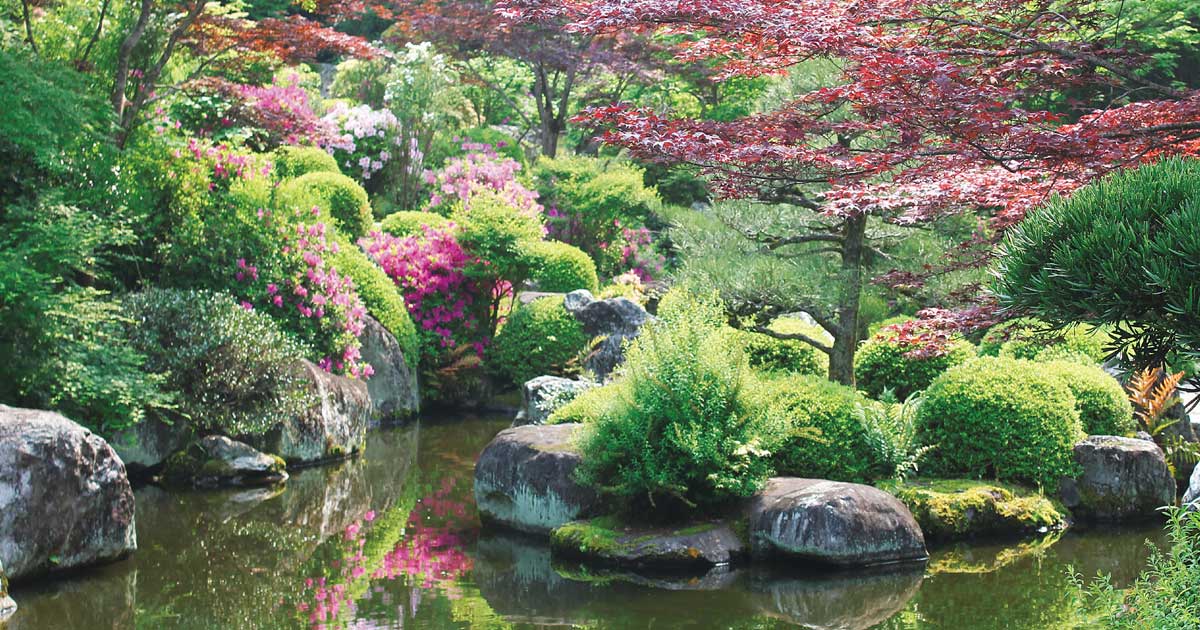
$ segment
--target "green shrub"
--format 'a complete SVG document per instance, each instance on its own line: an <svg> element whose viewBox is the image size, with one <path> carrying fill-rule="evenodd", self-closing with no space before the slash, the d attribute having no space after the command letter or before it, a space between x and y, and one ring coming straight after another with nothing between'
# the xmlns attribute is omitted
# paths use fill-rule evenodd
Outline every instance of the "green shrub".
<svg viewBox="0 0 1200 630"><path fill-rule="evenodd" d="M747 355L750 366L758 370L791 372L797 374L824 375L828 369L828 358L813 346L798 340L786 340L778 339L762 333L738 330L734 332L733 339L742 346Z"/></svg>
<svg viewBox="0 0 1200 630"><path fill-rule="evenodd" d="M576 472L579 480L622 502L627 509L654 506L657 517L677 516L677 510L707 509L758 492L771 472L767 449L773 442L774 420L753 406L750 394L754 383L741 350L724 346L723 332L699 318L683 318L649 324L628 350L624 373L626 395L613 398L595 421L586 426L579 446L584 458Z"/></svg>
<svg viewBox="0 0 1200 630"><path fill-rule="evenodd" d="M1118 382L1101 368L1070 361L1056 361L1037 366L1062 379L1070 389L1075 399L1083 429L1089 435L1129 435L1137 429L1132 406L1125 391Z"/></svg>
<svg viewBox="0 0 1200 630"><path fill-rule="evenodd" d="M580 393L573 399L554 411L547 419L546 424L587 423L593 423L604 417L616 412L617 406L621 404L622 397L627 396L626 380L617 379L599 387L588 389Z"/></svg>
<svg viewBox="0 0 1200 630"><path fill-rule="evenodd" d="M491 191L482 191L471 195L469 207L458 205L451 213L451 221L460 227L456 236L459 245L483 262L468 269L468 275L488 281L499 279L511 282L515 286L527 278L528 267L523 248L526 242L541 239L543 232L542 223L536 218L521 214L498 194Z"/></svg>
<svg viewBox="0 0 1200 630"><path fill-rule="evenodd" d="M396 338L410 366L415 367L419 358L419 341L417 331L403 297L396 286L383 270L376 264L358 247L348 243L339 243L338 252L330 257L333 268L352 279L357 293L372 316Z"/></svg>
<svg viewBox="0 0 1200 630"><path fill-rule="evenodd" d="M388 215L379 223L382 231L397 237L404 237L418 235L422 235L426 226L435 229L440 229L446 227L450 219L434 213L411 211L399 211Z"/></svg>
<svg viewBox="0 0 1200 630"><path fill-rule="evenodd" d="M986 332L980 342L979 354L989 356L1004 356L1010 358L1046 361L1064 359L1080 360L1095 363L1103 362L1107 354L1104 347L1110 338L1104 332L1087 325L1077 325L1061 331L1054 331L1049 324L1034 318L1018 318L995 325Z"/></svg>
<svg viewBox="0 0 1200 630"><path fill-rule="evenodd" d="M549 292L568 292L579 289L598 290L598 279L595 264L585 252L573 246L561 242L539 241L526 242L523 246L524 252L530 272L530 279L536 282L539 290Z"/></svg>
<svg viewBox="0 0 1200 630"><path fill-rule="evenodd" d="M573 362L588 345L589 339L578 320L564 309L562 298L550 297L535 300L516 309L497 335L488 354L488 364L512 383L519 384L541 375L568 375L574 367Z"/></svg>
<svg viewBox="0 0 1200 630"><path fill-rule="evenodd" d="M716 291L708 292L701 292L688 285L677 285L666 292L659 300L656 312L657 317L666 321L685 319L694 320L698 319L706 325L716 328L724 327L728 320L724 304Z"/></svg>
<svg viewBox="0 0 1200 630"><path fill-rule="evenodd" d="M1073 472L1073 447L1084 435L1073 394L1063 380L1028 362L1012 359L983 357L949 369L927 389L917 419L919 443L936 447L927 460L926 472L953 476L963 475L1033 483L1053 487L1062 475Z"/></svg>
<svg viewBox="0 0 1200 630"><path fill-rule="evenodd" d="M373 228L373 220L367 192L352 179L338 173L316 172L304 175L283 184L277 191L277 206L284 211L297 209L307 211L313 208L319 208L322 217L331 219L340 231L354 241L364 236Z"/></svg>
<svg viewBox="0 0 1200 630"><path fill-rule="evenodd" d="M302 147L286 145L277 149L273 152L274 172L279 179L283 180L296 178L311 173L322 172L341 173L334 157L324 150L316 147Z"/></svg>
<svg viewBox="0 0 1200 630"><path fill-rule="evenodd" d="M943 353L930 356L914 357L907 356L913 347L899 340L898 336L892 331L883 331L862 344L855 355L855 376L858 387L874 398L879 398L886 390L892 392L896 399L903 400L913 393L926 389L934 379L951 367L962 364L976 355L974 346L964 340L955 340Z"/></svg>
<svg viewBox="0 0 1200 630"><path fill-rule="evenodd" d="M229 295L199 291L154 290L132 296L128 302L132 323L128 329L133 346L146 355L148 369L167 374L166 388L177 395L176 413L189 420L199 434L221 433L233 436L264 432L278 422L302 412L311 402L303 372L297 365L304 353L303 348L281 331L266 314L243 308Z"/></svg>
<svg viewBox="0 0 1200 630"><path fill-rule="evenodd" d="M897 315L873 323L868 326L868 336L873 337L879 334L885 328L891 326L905 323L914 320L914 317L907 315Z"/></svg>
<svg viewBox="0 0 1200 630"><path fill-rule="evenodd" d="M778 375L764 380L755 393L755 405L773 409L771 416L783 418L785 434L784 442L774 450L773 460L777 474L791 476L861 482L890 476L892 472L880 458L868 437L857 415L857 408L866 401L858 392L820 377L800 375Z"/></svg>
<svg viewBox="0 0 1200 630"><path fill-rule="evenodd" d="M1200 356L1200 251L1196 227L1200 222L1200 160L1169 159L1111 175L1035 210L1007 234L998 250L996 277L993 289L1002 305L1040 318L1060 327L1082 322L1098 326L1111 325L1114 342L1139 368L1164 364L1173 350Z"/></svg>

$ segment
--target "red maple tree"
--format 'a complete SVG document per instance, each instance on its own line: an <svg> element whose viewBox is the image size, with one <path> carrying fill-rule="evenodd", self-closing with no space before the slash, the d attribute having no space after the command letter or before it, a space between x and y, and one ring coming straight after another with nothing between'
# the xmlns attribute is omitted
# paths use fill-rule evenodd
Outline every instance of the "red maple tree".
<svg viewBox="0 0 1200 630"><path fill-rule="evenodd" d="M831 355L831 379L852 384L864 259L869 254L868 215L896 226L922 225L954 213L985 213L998 233L1053 194L1065 194L1110 171L1172 154L1200 152L1200 95L1156 82L1138 72L1139 58L1104 36L1108 15L1086 0L610 0L560 2L502 0L501 12L513 20L563 19L583 33L641 32L687 34L676 52L681 60L718 60L725 76L781 73L806 62L824 59L838 67L836 80L804 92L779 109L727 123L680 118L623 104L594 108L585 114L609 143L621 145L642 159L695 164L704 170L721 196L785 202L822 216L819 231L747 235L769 246L821 243L820 252L832 252L840 269L841 294L831 310L801 303L750 302L763 333L804 339ZM937 343L949 330L990 321L987 307L964 312L930 311L927 324L906 327L912 339ZM789 307L808 307L834 340L831 344L803 335L781 335L768 329L769 319ZM960 251L944 268L986 262L987 254L963 258ZM897 274L892 279L919 284L922 274Z"/></svg>

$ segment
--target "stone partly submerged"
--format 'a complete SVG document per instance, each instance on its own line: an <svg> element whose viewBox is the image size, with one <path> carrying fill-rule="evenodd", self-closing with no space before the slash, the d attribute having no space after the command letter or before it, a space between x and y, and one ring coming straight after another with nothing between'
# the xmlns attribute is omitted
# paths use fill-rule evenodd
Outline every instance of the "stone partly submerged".
<svg viewBox="0 0 1200 630"><path fill-rule="evenodd" d="M743 539L729 524L719 521L694 523L686 526L633 526L625 524L612 517L600 517L594 519L569 523L554 530L551 536L551 547L556 558L574 559L589 563L655 571L686 569L702 569L714 566L731 564L747 555L748 549Z"/></svg>
<svg viewBox="0 0 1200 630"><path fill-rule="evenodd" d="M553 376L539 376L524 383L521 389L522 399L520 408L512 426L533 425L543 424L556 409L580 393L596 386L593 382L576 380Z"/></svg>
<svg viewBox="0 0 1200 630"><path fill-rule="evenodd" d="M881 483L879 487L901 500L915 517L927 541L944 542L974 538L1011 537L1041 533L1066 527L1067 516L1048 498L1036 491L991 481L963 480L924 480L918 479L901 483L893 481Z"/></svg>
<svg viewBox="0 0 1200 630"><path fill-rule="evenodd" d="M134 497L123 462L105 440L57 413L0 406L0 561L10 579L17 580L120 559L136 549Z"/></svg>
<svg viewBox="0 0 1200 630"><path fill-rule="evenodd" d="M285 462L279 457L263 453L244 443L222 436L207 436L168 458L162 474L163 481L171 485L205 488L260 486L277 484L288 480Z"/></svg>
<svg viewBox="0 0 1200 630"><path fill-rule="evenodd" d="M240 438L258 450L279 455L290 465L313 463L344 458L360 450L364 444L372 411L372 407L366 383L360 379L352 379L332 374L307 361L302 361L299 368L305 372L313 402L307 410L296 416L282 421L262 435L244 436Z"/></svg>
<svg viewBox="0 0 1200 630"><path fill-rule="evenodd" d="M528 425L504 430L483 450L475 466L474 496L482 518L487 522L534 534L545 535L563 524L589 516L599 502L595 492L575 482L573 474L582 459L572 445L571 438L580 425L564 424L551 426Z"/></svg>
<svg viewBox="0 0 1200 630"><path fill-rule="evenodd" d="M1077 477L1065 477L1060 483L1060 494L1063 502L1072 512L1076 519L1097 522L1117 522L1142 520L1161 516L1160 508L1174 504L1176 485L1161 449L1152 442L1139 439L1110 436L1090 436L1074 446L1074 458L1081 471Z"/></svg>
<svg viewBox="0 0 1200 630"><path fill-rule="evenodd" d="M408 419L420 411L420 400L417 373L409 360L416 357L405 357L398 341L386 328L372 317L366 317L364 331L360 336L362 359L373 367L374 372L366 383L374 417L381 420L392 421Z"/></svg>
<svg viewBox="0 0 1200 630"><path fill-rule="evenodd" d="M140 479L147 478L159 471L168 457L186 446L192 434L192 428L184 419L178 419L170 424L157 419L147 419L115 435L109 442L125 464L130 477Z"/></svg>
<svg viewBox="0 0 1200 630"><path fill-rule="evenodd" d="M748 534L753 556L763 559L798 559L820 565L841 566L864 566L922 560L928 556L922 531L905 505L888 493L873 487L857 484L798 478L772 478L762 492L755 496L748 508Z"/></svg>

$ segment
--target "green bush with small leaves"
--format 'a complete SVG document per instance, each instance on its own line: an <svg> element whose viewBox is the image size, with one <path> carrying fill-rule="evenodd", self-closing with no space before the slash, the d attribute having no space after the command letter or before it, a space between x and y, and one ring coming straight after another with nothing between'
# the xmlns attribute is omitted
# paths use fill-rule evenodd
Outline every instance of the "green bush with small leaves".
<svg viewBox="0 0 1200 630"><path fill-rule="evenodd" d="M855 376L858 387L873 398L878 398L890 390L896 399L903 400L913 393L926 389L941 374L950 368L970 360L976 353L975 346L964 340L955 340L942 352L934 355L914 357L908 356L914 347L901 341L895 332L883 330L860 346L855 356Z"/></svg>
<svg viewBox="0 0 1200 630"><path fill-rule="evenodd" d="M274 172L279 179L283 180L296 178L311 173L322 172L341 173L334 157L324 150L316 147L302 147L286 145L275 150L272 155L274 163Z"/></svg>
<svg viewBox="0 0 1200 630"><path fill-rule="evenodd" d="M762 333L740 330L733 333L733 339L743 347L752 368L765 371L778 371L812 375L824 375L828 369L828 358L813 346L802 341L787 339L779 339Z"/></svg>
<svg viewBox="0 0 1200 630"><path fill-rule="evenodd" d="M487 360L494 370L513 383L518 385L540 375L568 376L575 368L574 361L587 347L589 340L578 320L563 308L563 299L559 297L545 297L518 307L500 330L487 354Z"/></svg>
<svg viewBox="0 0 1200 630"><path fill-rule="evenodd" d="M1103 362L1107 354L1105 346L1110 340L1105 332L1086 325L1078 325L1059 331L1053 330L1049 324L1035 318L1016 318L996 325L989 329L980 341L979 354L987 356L1004 356L1010 358L1046 361L1064 359L1096 363Z"/></svg>
<svg viewBox="0 0 1200 630"><path fill-rule="evenodd" d="M467 275L488 280L501 279L517 285L527 277L528 263L524 255L524 244L542 238L543 228L538 218L522 214L497 193L489 191L472 194L469 207L460 204L452 210L450 220L459 227L455 238L463 248L482 262L467 270Z"/></svg>
<svg viewBox="0 0 1200 630"><path fill-rule="evenodd" d="M539 290L549 292L568 292L580 289L597 291L599 283L595 264L585 252L573 246L560 242L539 240L528 242L522 245L529 270L530 280L536 282Z"/></svg>
<svg viewBox="0 0 1200 630"><path fill-rule="evenodd" d="M607 415L614 413L617 405L621 404L621 398L627 395L627 382L622 379L617 379L601 386L588 389L580 393L550 414L546 421L547 424L555 424L578 423L585 424L595 422Z"/></svg>
<svg viewBox="0 0 1200 630"><path fill-rule="evenodd" d="M1073 393L1084 431L1089 435L1114 435L1121 436L1133 433L1137 429L1132 406L1126 393L1119 382L1101 368L1072 361L1055 361L1041 364L1038 368L1062 379Z"/></svg>
<svg viewBox="0 0 1200 630"><path fill-rule="evenodd" d="M1064 380L1039 368L1038 364L1015 359L982 357L949 369L927 389L917 416L917 433L920 444L936 446L927 458L923 472L939 475L990 478L1055 487L1060 477L1074 471L1073 447L1084 435L1075 398Z"/></svg>
<svg viewBox="0 0 1200 630"><path fill-rule="evenodd" d="M232 297L220 293L154 289L132 296L127 302L130 316L129 337L134 347L147 357L147 369L168 375L164 388L176 394L177 405L171 413L189 421L200 435L216 433L234 436L265 432L277 423L301 413L312 402L303 370L298 365L305 349L286 334L264 313L243 308Z"/></svg>
<svg viewBox="0 0 1200 630"><path fill-rule="evenodd" d="M370 204L366 191L354 180L339 173L313 172L288 181L279 188L277 194L277 207L286 212L296 210L306 212L317 207L322 218L331 219L341 233L355 241L365 235L374 227Z"/></svg>
<svg viewBox="0 0 1200 630"><path fill-rule="evenodd" d="M446 217L430 212L406 211L399 211L388 215L381 220L380 227L382 231L397 237L419 236L423 234L426 227L437 229L445 228L451 222Z"/></svg>
<svg viewBox="0 0 1200 630"><path fill-rule="evenodd" d="M372 316L396 338L409 365L415 367L419 357L419 341L416 328L408 311L403 297L396 286L383 270L355 245L340 242L338 252L331 255L330 261L334 269L352 279L357 293Z"/></svg>

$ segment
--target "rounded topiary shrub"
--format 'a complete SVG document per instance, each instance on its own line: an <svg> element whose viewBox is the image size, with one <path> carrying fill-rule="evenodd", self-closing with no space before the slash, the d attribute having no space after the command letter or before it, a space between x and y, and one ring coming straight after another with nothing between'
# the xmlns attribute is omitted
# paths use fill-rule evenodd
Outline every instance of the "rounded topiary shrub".
<svg viewBox="0 0 1200 630"><path fill-rule="evenodd" d="M1118 382L1101 368L1072 361L1056 361L1042 364L1041 369L1062 379L1070 389L1075 398L1083 429L1089 435L1113 435L1122 436L1135 432L1136 426L1132 406L1125 391Z"/></svg>
<svg viewBox="0 0 1200 630"><path fill-rule="evenodd" d="M580 289L597 291L599 283L595 263L585 252L569 244L552 241L530 241L522 244L522 253L526 259L531 280L537 283L538 290L548 292L568 292Z"/></svg>
<svg viewBox="0 0 1200 630"><path fill-rule="evenodd" d="M903 400L913 393L927 388L934 379L951 367L964 363L976 355L975 346L964 340L955 340L942 353L925 356L908 356L915 347L901 340L895 332L882 329L878 334L862 344L855 356L855 376L858 387L872 397L877 398L889 390L898 400Z"/></svg>
<svg viewBox="0 0 1200 630"><path fill-rule="evenodd" d="M496 337L486 356L490 366L513 383L520 384L539 375L566 375L572 371L574 361L587 346L589 339L578 320L564 309L562 297L546 297L519 307L512 313Z"/></svg>
<svg viewBox="0 0 1200 630"><path fill-rule="evenodd" d="M409 313L404 299L397 287L384 271L356 246L348 243L339 243L338 251L331 256L332 267L353 281L355 289L370 314L396 338L409 364L415 367L419 357L419 341L416 328Z"/></svg>
<svg viewBox="0 0 1200 630"><path fill-rule="evenodd" d="M450 222L447 218L431 212L399 211L388 215L381 220L380 227L382 231L397 237L404 237L424 234L425 227L436 229L444 228Z"/></svg>
<svg viewBox="0 0 1200 630"><path fill-rule="evenodd" d="M771 416L784 418L786 438L772 451L776 474L782 475L856 482L869 481L885 475L887 466L879 459L866 434L856 412L865 399L853 389L814 376L789 375L763 379L755 389L754 398L760 407L773 409Z"/></svg>
<svg viewBox="0 0 1200 630"><path fill-rule="evenodd" d="M233 436L264 432L277 423L302 412L310 402L304 373L297 365L305 350L289 336L280 330L266 314L244 308L229 295L220 293L155 289L129 297L129 336L133 345L147 357L146 369L167 375L165 388L176 395L176 406L171 413L188 420L200 434L219 433Z"/></svg>
<svg viewBox="0 0 1200 630"><path fill-rule="evenodd" d="M1098 363L1104 360L1106 355L1105 346L1110 337L1102 331L1085 325L1078 325L1057 332L1048 324L1035 318L1018 318L995 325L986 332L980 342L979 353L986 356L1002 356L1010 358L1034 360L1056 360L1065 359Z"/></svg>
<svg viewBox="0 0 1200 630"><path fill-rule="evenodd" d="M1064 380L1030 362L1004 358L982 357L945 371L925 392L924 401L917 414L917 438L919 443L935 447L928 455L921 473L992 478L1054 487L1061 476L1074 470L1072 447L1084 436L1074 396Z"/></svg>
<svg viewBox="0 0 1200 630"><path fill-rule="evenodd" d="M317 172L340 173L340 169L332 155L322 149L314 147L281 146L272 155L274 162L274 171L278 178L282 180L290 179Z"/></svg>
<svg viewBox="0 0 1200 630"><path fill-rule="evenodd" d="M277 204L281 209L305 212L317 207L321 217L331 218L341 233L354 240L366 235L374 226L367 192L354 180L338 173L314 172L291 180L282 185L277 192Z"/></svg>
<svg viewBox="0 0 1200 630"><path fill-rule="evenodd" d="M762 333L738 330L734 334L734 338L743 348L752 367L759 370L789 372L798 374L819 375L826 374L828 367L828 358L813 346L798 340L778 339Z"/></svg>

